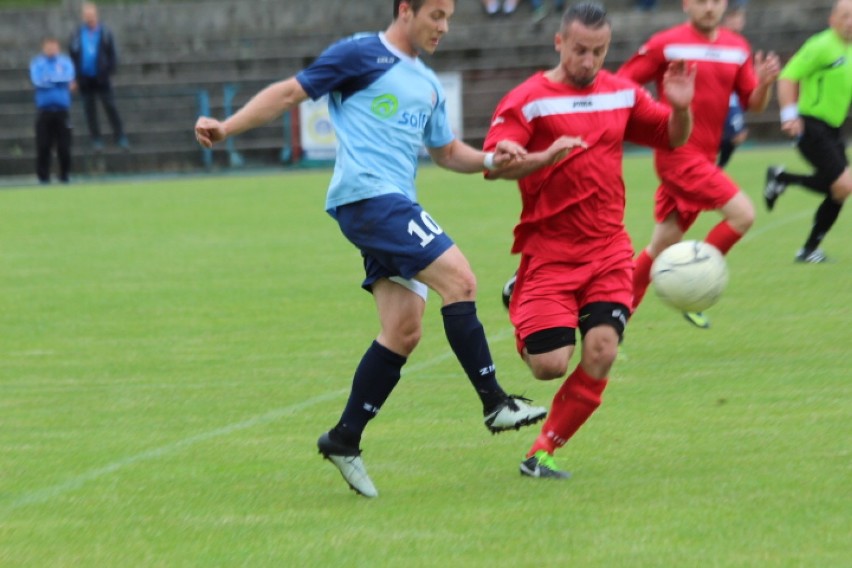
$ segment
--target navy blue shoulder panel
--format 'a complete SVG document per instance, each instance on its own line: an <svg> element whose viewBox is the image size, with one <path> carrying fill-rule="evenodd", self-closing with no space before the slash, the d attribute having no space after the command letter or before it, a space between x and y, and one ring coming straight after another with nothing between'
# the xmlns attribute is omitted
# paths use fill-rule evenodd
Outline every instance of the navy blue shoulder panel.
<svg viewBox="0 0 852 568"><path fill-rule="evenodd" d="M352 35L331 45L310 65L295 76L311 99L315 100L330 92L340 92L344 100L353 94L366 88L401 60L385 46L377 33Z"/></svg>

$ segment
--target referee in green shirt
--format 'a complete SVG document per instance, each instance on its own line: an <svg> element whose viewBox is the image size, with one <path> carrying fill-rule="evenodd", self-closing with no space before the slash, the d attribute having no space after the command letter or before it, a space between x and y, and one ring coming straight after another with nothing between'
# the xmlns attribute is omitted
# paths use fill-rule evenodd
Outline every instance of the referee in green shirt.
<svg viewBox="0 0 852 568"><path fill-rule="evenodd" d="M776 200L790 183L799 185L826 197L816 211L813 227L804 245L794 259L799 262L816 263L824 262L827 258L819 246L839 215L843 203L852 191L852 178L841 130L852 103L852 0L836 0L829 19L829 28L809 38L783 69L778 79L778 96L782 131L796 140L799 151L815 170L810 176L786 172L783 166L768 167L764 195L768 210L772 210Z"/></svg>

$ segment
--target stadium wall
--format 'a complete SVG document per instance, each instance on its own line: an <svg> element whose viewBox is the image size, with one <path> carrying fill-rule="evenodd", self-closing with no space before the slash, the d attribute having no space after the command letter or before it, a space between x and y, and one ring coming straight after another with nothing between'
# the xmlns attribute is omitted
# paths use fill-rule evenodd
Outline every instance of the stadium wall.
<svg viewBox="0 0 852 568"><path fill-rule="evenodd" d="M75 129L75 171L97 175L106 172L179 170L288 162L299 153L288 146L292 140L287 133L295 125L285 120L239 137L229 150L206 156L195 145L190 126L205 100L209 111L218 117L243 104L253 92L269 82L290 75L307 64L326 44L355 31L382 29L391 19L391 0L361 0L352 3L333 0L152 1L101 6L102 20L114 30L119 44L121 65L115 81L117 99L134 150L129 154L110 147L96 156L89 149L79 100L71 110ZM436 70L462 72L465 140L480 145L495 104L506 91L534 71L552 66L557 60L551 42L559 20L555 14L533 26L526 2L514 16L494 19L485 17L477 0L458 1L451 31L436 55L426 59ZM46 32L66 38L76 24L80 1L65 0L59 7L3 11L0 20L0 131L0 175L29 174L33 169L34 156L32 95L26 67ZM774 49L787 58L807 36L825 26L830 0L816 0L810 3L751 0L746 34L756 48ZM649 14L632 11L630 0L608 3L615 31L607 65L614 69L653 32L683 20L679 0L661 0L657 11ZM771 107L765 114L749 117L753 140L777 140L777 109Z"/></svg>

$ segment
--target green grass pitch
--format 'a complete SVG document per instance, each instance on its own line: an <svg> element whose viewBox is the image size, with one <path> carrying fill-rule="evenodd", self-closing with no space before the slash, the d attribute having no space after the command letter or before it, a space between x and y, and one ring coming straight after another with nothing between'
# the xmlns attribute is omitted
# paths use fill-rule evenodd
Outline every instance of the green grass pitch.
<svg viewBox="0 0 852 568"><path fill-rule="evenodd" d="M350 492L335 469L317 455L315 441L340 415L355 365L378 329L372 299L360 289L361 260L322 208L329 171L187 178L0 191L0 567L66 566L601 566L848 566L852 544L852 387L852 308L852 212L844 211L824 246L833 263L803 266L791 261L807 232L819 198L792 188L768 215L759 197L767 164L800 165L792 148L742 150L729 170L754 199L758 217L750 234L728 255L731 280L706 332L692 328L651 293L629 326L602 408L557 457L575 476L565 483L521 479L517 466L538 428L492 436L483 428L479 404L444 339L436 295L429 299L422 342L406 367L402 382L364 438L365 460L381 495L371 502ZM421 202L466 253L479 279L479 310L504 387L548 405L557 384L535 382L518 357L498 291L517 263L508 253L519 201L514 185L423 167L418 180ZM652 195L656 184L648 154L627 157L628 225L638 248L650 236ZM688 236L700 239L718 217L708 213Z"/></svg>

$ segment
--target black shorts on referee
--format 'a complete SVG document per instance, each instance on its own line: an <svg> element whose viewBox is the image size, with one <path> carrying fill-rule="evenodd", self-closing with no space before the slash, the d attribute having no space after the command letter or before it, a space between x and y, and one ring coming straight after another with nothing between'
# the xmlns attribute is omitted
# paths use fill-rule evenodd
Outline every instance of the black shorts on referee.
<svg viewBox="0 0 852 568"><path fill-rule="evenodd" d="M807 116L802 116L804 124L804 131L797 144L800 152L816 170L815 174L819 177L826 187L830 186L838 179L849 164L846 154L845 141L839 127L835 128L821 120Z"/></svg>

